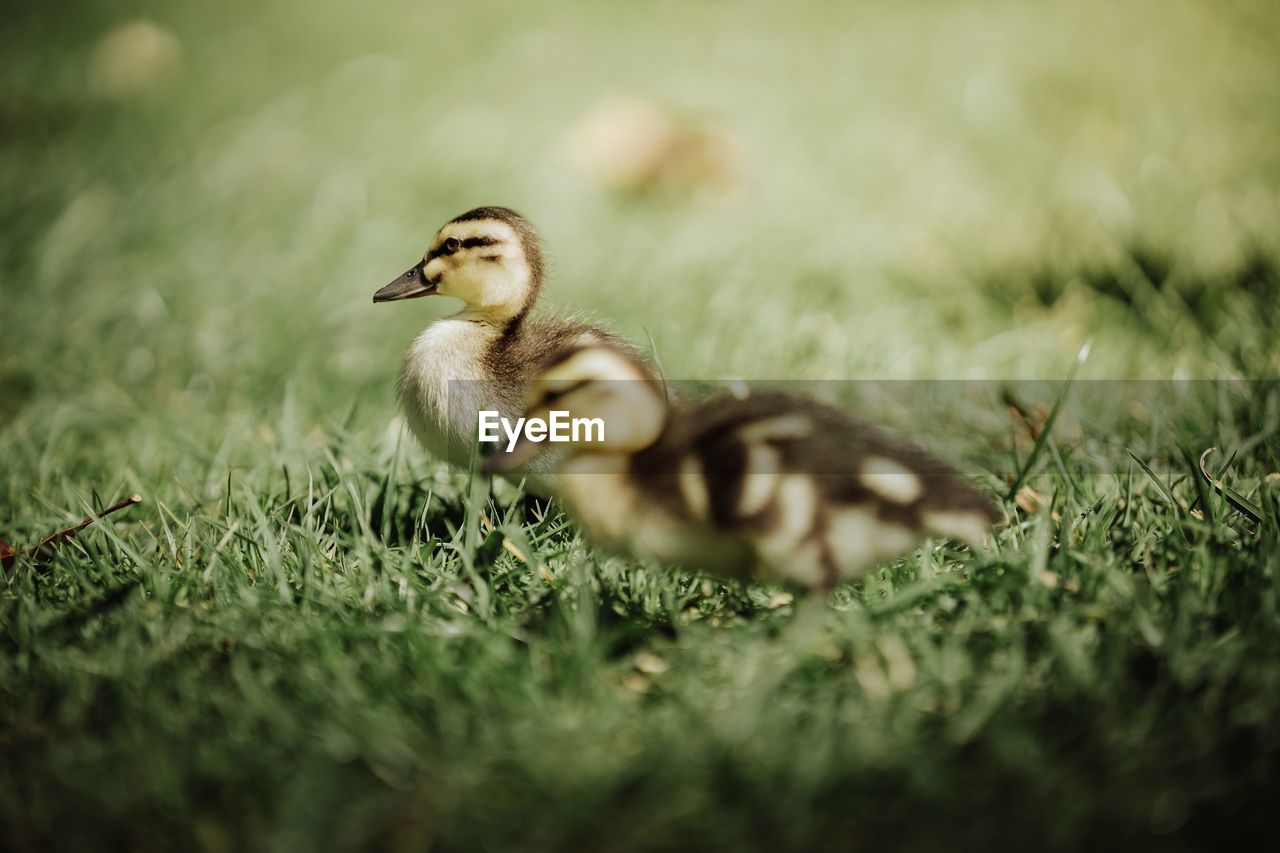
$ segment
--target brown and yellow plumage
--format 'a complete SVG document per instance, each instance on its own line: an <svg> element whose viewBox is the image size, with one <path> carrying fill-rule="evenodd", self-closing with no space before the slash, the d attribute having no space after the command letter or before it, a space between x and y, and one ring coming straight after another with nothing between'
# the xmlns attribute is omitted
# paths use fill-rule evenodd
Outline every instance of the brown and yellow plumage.
<svg viewBox="0 0 1280 853"><path fill-rule="evenodd" d="M435 295L452 296L465 303L460 313L431 322L412 342L402 361L397 384L398 399L411 430L428 451L441 458L465 465L475 444L478 411L493 410L514 418L519 412L527 384L553 357L570 347L602 342L631 351L628 344L612 333L577 318L533 314L543 283L545 265L538 235L526 219L506 207L480 207L457 216L438 230L421 261L374 294L374 302L391 302ZM547 471L553 465L551 456L533 466Z"/></svg>
<svg viewBox="0 0 1280 853"><path fill-rule="evenodd" d="M605 424L605 441L580 445L560 469L557 488L587 533L601 544L642 556L733 576L748 574L818 590L855 577L879 562L911 550L925 535L938 534L977 544L998 516L990 501L949 466L912 444L835 408L799 395L771 392L736 396L726 393L669 407L662 390L626 353L606 346L586 346L563 354L532 387L530 415L561 408L576 416L601 417ZM532 452L528 446L516 449L512 462ZM492 466L505 465L500 455Z"/></svg>

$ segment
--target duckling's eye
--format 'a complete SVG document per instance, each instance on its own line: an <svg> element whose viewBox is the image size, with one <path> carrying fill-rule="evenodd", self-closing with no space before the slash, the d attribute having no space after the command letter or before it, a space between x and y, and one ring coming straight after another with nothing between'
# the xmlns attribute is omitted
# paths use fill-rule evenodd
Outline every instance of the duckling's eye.
<svg viewBox="0 0 1280 853"><path fill-rule="evenodd" d="M458 239L451 237L444 241L441 247L441 251L443 254L450 255L456 252L460 248L461 244Z"/></svg>

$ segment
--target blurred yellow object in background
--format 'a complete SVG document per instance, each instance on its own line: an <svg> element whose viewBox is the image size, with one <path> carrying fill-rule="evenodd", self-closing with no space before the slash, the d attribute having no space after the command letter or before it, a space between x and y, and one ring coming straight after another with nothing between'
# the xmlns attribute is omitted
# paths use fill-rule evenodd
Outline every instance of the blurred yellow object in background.
<svg viewBox="0 0 1280 853"><path fill-rule="evenodd" d="M668 188L678 189L725 188L731 185L735 176L738 156L736 141L725 131L703 123L683 122L653 102L636 98L616 98L603 101L583 115L568 133L567 146L575 166L601 184L615 190L640 191Z"/></svg>
<svg viewBox="0 0 1280 853"><path fill-rule="evenodd" d="M89 84L94 92L112 101L127 101L142 97L160 88L169 81L181 65L182 52L180 43L173 33L149 20L141 19L118 26L102 36L95 46L89 68Z"/></svg>

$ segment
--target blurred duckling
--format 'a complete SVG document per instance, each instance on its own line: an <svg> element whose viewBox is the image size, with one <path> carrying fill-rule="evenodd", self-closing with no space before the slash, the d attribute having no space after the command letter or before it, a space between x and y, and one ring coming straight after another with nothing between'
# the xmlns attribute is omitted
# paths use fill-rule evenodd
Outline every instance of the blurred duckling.
<svg viewBox="0 0 1280 853"><path fill-rule="evenodd" d="M602 546L732 577L750 575L811 590L826 590L912 548L926 535L938 534L978 545L999 516L989 500L947 465L918 448L827 405L802 396L772 392L738 397L723 392L697 402L668 405L663 388L626 351L592 344L565 352L529 387L528 417L548 418L553 410L603 422L602 435L583 430L561 467L556 488L589 537ZM491 473L516 466L548 447L522 437L509 452L491 456L485 466Z"/></svg>
<svg viewBox="0 0 1280 853"><path fill-rule="evenodd" d="M434 236L422 260L372 296L375 303L407 300L433 295L452 296L465 302L461 312L432 322L415 338L403 358L396 393L412 432L431 454L465 466L477 438L477 411L493 409L510 418L520 413L526 385L551 358L569 347L606 342L627 350L628 345L615 335L573 318L530 316L545 278L543 256L537 232L523 216L506 207L479 207L449 220ZM530 467L534 472L555 466L553 454Z"/></svg>
<svg viewBox="0 0 1280 853"><path fill-rule="evenodd" d="M572 128L567 139L569 153L575 165L602 186L622 192L649 193L664 190L728 190L737 183L739 154L736 139L725 130L703 121L680 119L670 111L649 100L629 97L604 101L585 114Z"/></svg>

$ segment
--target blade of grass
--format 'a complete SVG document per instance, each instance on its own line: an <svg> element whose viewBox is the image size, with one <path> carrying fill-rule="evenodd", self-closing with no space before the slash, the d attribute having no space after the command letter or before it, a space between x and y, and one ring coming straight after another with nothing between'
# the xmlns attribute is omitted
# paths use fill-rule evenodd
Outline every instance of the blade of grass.
<svg viewBox="0 0 1280 853"><path fill-rule="evenodd" d="M1156 487L1163 499L1176 509L1180 509L1169 487L1164 484L1146 462L1141 459L1130 449L1126 447L1126 450L1134 461L1139 465Z"/></svg>
<svg viewBox="0 0 1280 853"><path fill-rule="evenodd" d="M481 474L477 452L473 451L469 467L469 471L462 542L460 553L467 577L476 591L477 614L487 623L493 616L493 607L489 586L478 570L476 559L483 541L480 522L484 512L484 504L489 491L490 478Z"/></svg>
<svg viewBox="0 0 1280 853"><path fill-rule="evenodd" d="M1047 444L1056 420L1066 399L1077 372L1087 358L1090 350L1090 342L1086 341L1079 351L1060 392L1027 458L1021 468L1005 499L1013 500L1033 469L1035 463Z"/></svg>
<svg viewBox="0 0 1280 853"><path fill-rule="evenodd" d="M1209 474L1204 461L1211 453L1216 452L1217 447L1210 447L1201 454L1198 465L1199 471L1210 486L1227 500L1233 507L1256 523L1263 524L1264 518L1261 508L1243 495Z"/></svg>
<svg viewBox="0 0 1280 853"><path fill-rule="evenodd" d="M1205 521L1212 524L1214 520L1213 508L1209 500L1209 493L1203 481L1195 475L1198 466L1195 457L1192 452L1187 446L1179 444L1179 451L1192 474L1191 478L1194 483L1197 495L1193 507L1188 509L1188 513L1198 505Z"/></svg>

